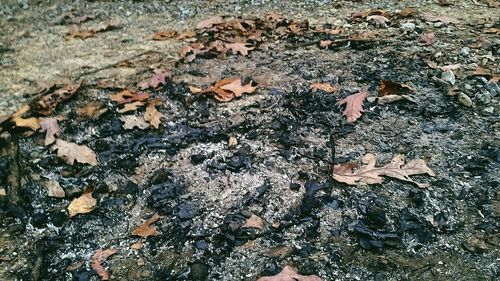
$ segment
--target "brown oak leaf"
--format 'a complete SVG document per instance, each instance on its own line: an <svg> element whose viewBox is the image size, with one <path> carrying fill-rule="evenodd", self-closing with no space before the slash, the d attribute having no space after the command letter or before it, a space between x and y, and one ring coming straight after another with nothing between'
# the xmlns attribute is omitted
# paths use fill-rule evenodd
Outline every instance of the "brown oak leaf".
<svg viewBox="0 0 500 281"><path fill-rule="evenodd" d="M145 101L149 98L149 94L144 92L138 93L133 92L127 89L124 90L114 95L110 95L109 98L119 104L123 104L132 102L137 101Z"/></svg>
<svg viewBox="0 0 500 281"><path fill-rule="evenodd" d="M160 235L160 234L156 228L157 227L151 226L151 225L161 218L156 212L155 214L148 219L134 230L133 229L132 235L141 237L146 238L150 236L156 236Z"/></svg>
<svg viewBox="0 0 500 281"><path fill-rule="evenodd" d="M117 110L117 112L121 113L125 113L130 111L134 111L138 108L144 105L145 103L142 101L136 101L134 102L125 104L123 108Z"/></svg>
<svg viewBox="0 0 500 281"><path fill-rule="evenodd" d="M96 199L92 197L92 188L86 188L86 189L82 195L72 200L68 207L69 217L73 217L77 215L78 214L83 214L88 213L95 209L96 203L97 205L97 201Z"/></svg>
<svg viewBox="0 0 500 281"><path fill-rule="evenodd" d="M263 229L265 225L265 224L264 220L260 217L254 214L252 214L246 221L244 225L242 227L246 228L250 228Z"/></svg>
<svg viewBox="0 0 500 281"><path fill-rule="evenodd" d="M94 166L99 165L94 151L88 147L84 145L80 145L62 140L61 139L57 139L55 144L52 147L53 151L57 149L57 155L67 163L73 165L75 161L81 163L85 163Z"/></svg>
<svg viewBox="0 0 500 281"><path fill-rule="evenodd" d="M297 270L293 267L288 265L283 268L281 272L276 275L272 276L261 277L256 280L259 281L322 281L325 280L316 275L306 275L308 276L298 274Z"/></svg>
<svg viewBox="0 0 500 281"><path fill-rule="evenodd" d="M150 123L154 128L158 129L161 123L161 119L165 117L164 115L157 110L155 106L160 104L160 100L154 100L149 102L144 115L144 120Z"/></svg>
<svg viewBox="0 0 500 281"><path fill-rule="evenodd" d="M360 93L353 94L347 97L336 103L337 106L342 106L340 105L346 104L346 107L344 111L343 110L343 115L345 115L347 119L347 122L352 123L356 121L362 114L360 113L364 112L363 107L363 103L365 99L368 95L368 92L358 92Z"/></svg>
<svg viewBox="0 0 500 281"><path fill-rule="evenodd" d="M117 253L119 251L116 249L109 249L101 250L103 249L98 249L93 256L91 266L101 278L101 280L109 280L109 274L106 270L102 265L103 262L108 258L113 255Z"/></svg>
<svg viewBox="0 0 500 281"><path fill-rule="evenodd" d="M249 47L245 46L248 44L244 43L227 43L226 42L225 47L231 50L233 54L237 54L238 53L244 56L248 55L248 51L250 51L254 49L256 47Z"/></svg>
<svg viewBox="0 0 500 281"><path fill-rule="evenodd" d="M23 118L22 116L30 111L30 106L28 105L23 105L17 112L13 113L10 117L6 118L6 120L9 120L14 123L16 127L20 127L29 128L34 131L37 131L40 127L39 119L34 117L27 118Z"/></svg>
<svg viewBox="0 0 500 281"><path fill-rule="evenodd" d="M63 101L70 99L80 88L83 82L77 83L79 84L74 84L70 83L65 85L61 88L56 90L52 93L46 95L41 98L33 104L33 110L39 113L47 116L52 114L56 109L57 105Z"/></svg>
<svg viewBox="0 0 500 281"><path fill-rule="evenodd" d="M312 92L317 92L315 91L320 90L329 93L337 92L338 88L333 86L329 83L328 82L322 83L316 82L312 84L311 84L310 88L312 89Z"/></svg>
<svg viewBox="0 0 500 281"><path fill-rule="evenodd" d="M435 176L435 173L429 168L424 160L418 159L411 160L405 164L404 156L400 155L396 155L389 164L381 167L375 167L376 163L376 157L372 154L366 154L363 158L363 163L364 165L356 169L354 163L343 163L335 165L333 169L333 176L335 180L352 185L356 185L359 181L368 184L377 184L383 182L383 176L391 177L416 184L419 188L425 188L429 186L428 184L418 183L412 180L409 176L421 174L427 174L431 176Z"/></svg>
<svg viewBox="0 0 500 281"><path fill-rule="evenodd" d="M75 109L75 112L80 116L81 116L93 119L98 119L103 113L107 112L107 108L101 102L95 101L94 101L87 103L85 106L81 107Z"/></svg>
<svg viewBox="0 0 500 281"><path fill-rule="evenodd" d="M151 77L144 80L138 83L137 85L140 89L144 90L148 88L157 88L161 85L165 85L166 83L166 79L170 77L172 73L168 70L164 71L159 71Z"/></svg>
<svg viewBox="0 0 500 281"><path fill-rule="evenodd" d="M222 24L224 21L222 17L220 16L216 16L209 18L198 23L196 27L196 29L206 29L210 28L215 25Z"/></svg>
<svg viewBox="0 0 500 281"><path fill-rule="evenodd" d="M61 130L57 122L57 118L43 118L40 123L41 128L40 132L46 132L44 143L45 146L52 144L56 139L56 136L59 137L61 133Z"/></svg>
<svg viewBox="0 0 500 281"><path fill-rule="evenodd" d="M220 87L220 89L232 92L236 97L240 97L244 93L252 93L256 90L256 86L257 87L253 81L251 81L245 85L242 84L242 79L235 79L235 80Z"/></svg>
<svg viewBox="0 0 500 281"><path fill-rule="evenodd" d="M155 40L159 41L174 38L176 35L177 37L177 32L173 30L168 30L170 31L161 31L155 32L152 38L154 40Z"/></svg>
<svg viewBox="0 0 500 281"><path fill-rule="evenodd" d="M381 97L388 95L400 95L406 93L410 91L414 91L412 87L398 82L394 82L389 80L381 80L380 83L379 91L378 96Z"/></svg>

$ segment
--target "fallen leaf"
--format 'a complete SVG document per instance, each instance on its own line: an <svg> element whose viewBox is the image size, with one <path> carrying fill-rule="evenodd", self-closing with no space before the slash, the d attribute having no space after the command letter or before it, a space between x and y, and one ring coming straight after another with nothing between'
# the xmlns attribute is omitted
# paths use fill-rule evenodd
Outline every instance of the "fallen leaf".
<svg viewBox="0 0 500 281"><path fill-rule="evenodd" d="M315 275L306 275L308 276L298 274L296 269L293 267L288 265L283 268L281 272L276 275L272 276L261 277L256 280L259 281L322 281L324 280L320 277Z"/></svg>
<svg viewBox="0 0 500 281"><path fill-rule="evenodd" d="M146 123L146 122L143 117L139 116L131 115L124 115L126 116L122 116L119 118L123 123L124 121L123 127L126 129L130 130L136 127L142 130L146 129L150 127L150 124Z"/></svg>
<svg viewBox="0 0 500 281"><path fill-rule="evenodd" d="M241 227L246 228L250 228L263 229L265 224L265 223L262 218L254 214L252 214L246 221L244 225Z"/></svg>
<svg viewBox="0 0 500 281"><path fill-rule="evenodd" d="M196 27L196 29L206 29L210 28L215 25L222 24L224 21L222 17L220 16L216 16L209 18L198 23Z"/></svg>
<svg viewBox="0 0 500 281"><path fill-rule="evenodd" d="M65 197L65 193L64 189L60 186L59 182L54 180L49 180L43 183L43 184L47 189L49 198L50 197L63 198Z"/></svg>
<svg viewBox="0 0 500 281"><path fill-rule="evenodd" d="M150 236L156 236L160 235L160 234L156 228L157 227L151 226L151 225L161 218L156 212L155 214L148 219L134 230L133 229L132 235L141 237L146 238Z"/></svg>
<svg viewBox="0 0 500 281"><path fill-rule="evenodd" d="M177 37L178 40L186 39L187 38L191 38L196 36L196 32L190 30L186 30L181 32L180 32L178 36Z"/></svg>
<svg viewBox="0 0 500 281"><path fill-rule="evenodd" d="M161 123L161 119L165 117L164 115L157 110L155 106L160 104L160 100L154 100L149 102L144 115L144 120L150 123L154 128L158 129Z"/></svg>
<svg viewBox="0 0 500 281"><path fill-rule="evenodd" d="M431 32L429 33L425 33L420 36L417 41L419 42L417 43L422 43L426 45L432 45L436 42L436 38L435 33Z"/></svg>
<svg viewBox="0 0 500 281"><path fill-rule="evenodd" d="M412 160L405 164L404 156L400 155L396 155L389 164L381 167L375 167L376 163L376 157L372 154L366 154L363 158L363 163L365 165L357 169L354 168L352 163L344 163L335 165L333 169L333 176L335 180L352 185L356 185L359 181L368 184L377 184L383 182L383 176L387 176L416 184L419 188L424 188L429 186L428 184L418 183L412 180L409 176L421 174L427 174L431 176L435 176L435 173L429 168L424 160L418 159Z"/></svg>
<svg viewBox="0 0 500 281"><path fill-rule="evenodd" d="M399 15L402 17L406 17L413 16L416 14L416 10L414 8L410 7L405 7L400 13L399 11Z"/></svg>
<svg viewBox="0 0 500 281"><path fill-rule="evenodd" d="M389 19L383 16L379 15L372 15L370 16L366 17L367 21L372 21L378 23L385 23L390 21Z"/></svg>
<svg viewBox="0 0 500 281"><path fill-rule="evenodd" d="M103 114L108 111L107 110L101 102L96 101L88 102L85 106L74 109L76 113L81 116L93 119L97 119Z"/></svg>
<svg viewBox="0 0 500 281"><path fill-rule="evenodd" d="M454 64L450 65L446 65L439 68L444 72L450 70L455 70L460 68L462 66L459 64Z"/></svg>
<svg viewBox="0 0 500 281"><path fill-rule="evenodd" d="M321 48L325 48L329 46L333 43L331 40L321 40L319 41L319 45Z"/></svg>
<svg viewBox="0 0 500 281"><path fill-rule="evenodd" d="M149 98L149 94L144 92L138 93L133 92L127 89L124 90L114 95L110 95L109 98L119 104L123 104L132 102L137 101L145 101Z"/></svg>
<svg viewBox="0 0 500 281"><path fill-rule="evenodd" d="M487 34L493 34L500 35L500 28L489 28L483 31L483 32Z"/></svg>
<svg viewBox="0 0 500 281"><path fill-rule="evenodd" d="M173 38L178 35L176 31L169 30L171 31L161 31L155 32L152 38L154 40L155 40L159 41Z"/></svg>
<svg viewBox="0 0 500 281"><path fill-rule="evenodd" d="M315 82L310 87L314 93L315 92L318 90L320 90L328 93L332 93L337 91L338 89L327 82L323 83Z"/></svg>
<svg viewBox="0 0 500 281"><path fill-rule="evenodd" d="M245 85L242 84L242 79L236 79L230 83L225 84L220 87L220 89L221 89L232 92L237 97L241 97L243 93L253 93L256 89L256 85L254 85L253 81L251 81Z"/></svg>
<svg viewBox="0 0 500 281"><path fill-rule="evenodd" d="M41 129L40 132L46 132L45 140L43 145L47 146L51 144L56 140L56 136L59 137L61 133L61 130L57 122L57 118L42 118L40 122Z"/></svg>
<svg viewBox="0 0 500 281"><path fill-rule="evenodd" d="M103 249L98 249L94 255L93 254L91 266L95 271L101 278L101 280L109 280L109 274L106 270L101 264L109 257L117 253L119 251L116 249L109 249L101 250Z"/></svg>
<svg viewBox="0 0 500 281"><path fill-rule="evenodd" d="M143 243L140 239L139 241L136 242L131 245L130 248L135 249L133 250L138 250L142 247Z"/></svg>
<svg viewBox="0 0 500 281"><path fill-rule="evenodd" d="M96 199L92 197L92 188L87 188L81 196L73 199L67 208L69 213L69 217L73 217L77 215L78 214L83 214L88 213L94 210L97 203Z"/></svg>
<svg viewBox="0 0 500 281"><path fill-rule="evenodd" d="M57 139L55 144L52 146L52 150L57 150L57 155L67 163L73 165L75 161L81 163L85 163L94 166L99 165L94 151L88 147L84 145L80 145L62 140L61 139Z"/></svg>
<svg viewBox="0 0 500 281"><path fill-rule="evenodd" d="M378 96L381 97L388 95L400 95L405 93L414 91L413 88L405 84L400 83L387 80L381 80L380 83L379 91Z"/></svg>
<svg viewBox="0 0 500 281"><path fill-rule="evenodd" d="M166 83L166 79L171 77L172 72L168 70L166 71L160 71L152 76L152 77L146 79L142 81L137 84L138 87L143 90L149 88L157 88L161 85L165 85Z"/></svg>
<svg viewBox="0 0 500 281"><path fill-rule="evenodd" d="M347 97L336 103L337 106L342 106L340 105L346 104L346 107L343 113L347 118L347 123L352 123L356 121L360 116L361 118L361 113L364 112L363 107L363 103L365 99L368 95L368 92L358 92L360 93L353 94Z"/></svg>
<svg viewBox="0 0 500 281"><path fill-rule="evenodd" d="M67 266L65 269L67 272L70 272L77 269L81 267L84 263L83 261L79 261L75 262Z"/></svg>
<svg viewBox="0 0 500 281"><path fill-rule="evenodd" d="M6 196L6 190L4 188L0 188L0 196Z"/></svg>
<svg viewBox="0 0 500 281"><path fill-rule="evenodd" d="M69 30L66 34L66 39L72 38L71 39L75 38L79 38L83 40L95 36L96 32L90 30L86 31L81 31Z"/></svg>
<svg viewBox="0 0 500 281"><path fill-rule="evenodd" d="M233 54L237 54L238 53L244 56L248 55L248 51L250 51L254 49L256 47L247 47L245 43L226 43L224 46L232 51Z"/></svg>
<svg viewBox="0 0 500 281"><path fill-rule="evenodd" d="M30 111L31 107L28 105L24 105L16 112L11 115L7 120L9 120L9 119L14 123L16 127L20 127L29 128L34 131L37 131L40 127L39 119L34 117L28 118L23 118L22 116L28 112Z"/></svg>
<svg viewBox="0 0 500 281"><path fill-rule="evenodd" d="M428 21L433 22L441 22L445 24L450 24L450 23L454 24L458 24L459 22L458 20L450 17L444 16L425 15L424 14L423 18Z"/></svg>
<svg viewBox="0 0 500 281"><path fill-rule="evenodd" d="M33 110L39 113L47 116L52 114L56 109L57 105L62 102L71 98L80 88L83 82L79 82L81 83L75 84L70 83L61 88L56 90L52 93L46 95L41 98L37 101L33 103Z"/></svg>
<svg viewBox="0 0 500 281"><path fill-rule="evenodd" d="M188 86L188 87L191 92L191 93L198 94L203 92L203 89L195 86L191 86L192 85Z"/></svg>
<svg viewBox="0 0 500 281"><path fill-rule="evenodd" d="M134 102L125 104L123 108L117 110L117 112L121 113L125 113L130 111L134 111L138 109L136 108L143 106L145 103L142 101L136 101Z"/></svg>

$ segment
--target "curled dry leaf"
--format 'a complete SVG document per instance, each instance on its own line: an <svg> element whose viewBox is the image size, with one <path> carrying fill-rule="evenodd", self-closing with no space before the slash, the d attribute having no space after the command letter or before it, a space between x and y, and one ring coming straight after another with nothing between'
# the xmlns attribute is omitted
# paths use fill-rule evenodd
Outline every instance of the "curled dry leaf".
<svg viewBox="0 0 500 281"><path fill-rule="evenodd" d="M224 23L224 21L222 17L220 16L216 16L209 18L198 23L196 27L196 29L207 29L212 27L212 26Z"/></svg>
<svg viewBox="0 0 500 281"><path fill-rule="evenodd" d="M72 217L76 216L78 214L83 214L88 213L95 209L96 203L97 205L97 201L96 199L92 197L92 188L87 188L81 196L72 200L68 207L69 216Z"/></svg>
<svg viewBox="0 0 500 281"><path fill-rule="evenodd" d="M325 91L323 92L332 93L338 91L338 89L327 82L323 83L316 82L312 84L311 84L310 88L312 89L312 92L316 92L318 90Z"/></svg>
<svg viewBox="0 0 500 281"><path fill-rule="evenodd" d="M149 88L157 88L161 85L165 85L166 83L166 79L171 77L171 71L167 70L165 71L159 71L151 77L146 79L142 81L137 84L138 87L143 90Z"/></svg>
<svg viewBox="0 0 500 281"><path fill-rule="evenodd" d="M149 94L144 92L138 93L133 92L127 89L124 90L114 95L110 95L109 98L119 104L123 104L132 102L137 101L145 101L149 98Z"/></svg>
<svg viewBox="0 0 500 281"><path fill-rule="evenodd" d="M433 22L441 22L445 24L450 24L450 23L454 24L458 24L459 22L458 20L450 17L444 16L425 15L424 14L423 18L428 21Z"/></svg>
<svg viewBox="0 0 500 281"><path fill-rule="evenodd" d="M159 41L174 38L176 35L177 37L177 32L173 30L168 30L170 31L161 31L155 32L152 38L154 40L155 40Z"/></svg>
<svg viewBox="0 0 500 281"><path fill-rule="evenodd" d="M149 124L145 122L144 118L142 116L128 115L124 115L126 116L122 116L119 118L123 123L124 121L123 127L128 130L130 130L136 127L142 130L149 128L150 126Z"/></svg>
<svg viewBox="0 0 500 281"><path fill-rule="evenodd" d="M61 130L57 122L57 118L43 118L40 123L41 128L40 132L46 132L45 140L44 141L44 145L47 146L51 144L56 141L56 136L59 137L61 133Z"/></svg>
<svg viewBox="0 0 500 281"><path fill-rule="evenodd" d="M242 79L236 79L230 83L221 86L220 89L221 89L232 92L236 97L240 97L245 93L253 93L256 89L256 85L254 85L253 81L251 81L245 85L242 84Z"/></svg>
<svg viewBox="0 0 500 281"><path fill-rule="evenodd" d="M418 43L421 43L427 45L433 45L436 41L436 37L434 32L429 32L431 33L425 33L421 35L418 39Z"/></svg>
<svg viewBox="0 0 500 281"><path fill-rule="evenodd" d="M109 249L101 250L103 249L98 249L94 255L93 254L91 266L101 278L101 280L109 280L109 274L106 270L102 265L103 262L108 258L113 255L117 253L119 251L116 249Z"/></svg>
<svg viewBox="0 0 500 281"><path fill-rule="evenodd" d="M4 120L10 120L14 123L16 127L20 127L29 128L34 131L37 131L40 127L39 119L34 117L26 118L21 117L28 112L30 111L30 106L28 105L23 105L18 111L14 113L9 117L8 117Z"/></svg>
<svg viewBox="0 0 500 281"><path fill-rule="evenodd" d="M246 228L250 228L263 229L265 224L264 220L258 216L254 214L252 214L246 221L244 225L242 227Z"/></svg>
<svg viewBox="0 0 500 281"><path fill-rule="evenodd" d="M368 92L358 92L360 93L353 94L347 97L336 103L337 106L342 106L340 105L346 104L346 107L344 111L343 110L343 115L345 115L347 119L347 122L352 123L356 121L362 114L360 113L364 112L363 107L363 103L365 99L368 95Z"/></svg>
<svg viewBox="0 0 500 281"><path fill-rule="evenodd" d="M389 80L381 80L380 83L379 91L378 96L381 97L388 95L399 95L414 91L414 89L410 86L398 82L394 82Z"/></svg>
<svg viewBox="0 0 500 281"><path fill-rule="evenodd" d="M154 128L158 129L161 123L161 119L165 117L164 115L157 110L155 106L160 104L160 100L154 100L149 102L144 115L144 120L150 123Z"/></svg>
<svg viewBox="0 0 500 281"><path fill-rule="evenodd" d="M261 277L256 280L259 281L322 281L324 280L320 277L315 275L306 275L308 276L298 274L297 270L294 267L286 265L279 274L272 276Z"/></svg>
<svg viewBox="0 0 500 281"><path fill-rule="evenodd" d="M76 84L67 84L63 87L51 93L44 96L34 103L33 104L33 109L34 111L47 116L52 114L55 111L58 104L72 97L80 88L83 82Z"/></svg>
<svg viewBox="0 0 500 281"><path fill-rule="evenodd" d="M80 116L93 119L97 119L103 114L108 111L107 110L101 102L95 101L94 101L87 103L85 106L81 107L75 109L75 112Z"/></svg>
<svg viewBox="0 0 500 281"><path fill-rule="evenodd" d="M156 236L160 235L160 234L156 228L157 227L151 226L151 225L161 218L156 212L155 214L148 219L143 223L136 228L132 233L132 235L141 237L146 238L150 236Z"/></svg>
<svg viewBox="0 0 500 281"><path fill-rule="evenodd" d="M431 176L435 176L435 173L429 168L424 160L418 159L412 160L405 164L404 156L400 155L396 155L389 164L381 167L375 167L376 163L376 157L372 154L366 154L363 158L363 164L366 164L359 168L355 169L353 163L344 163L333 166L333 176L335 180L352 185L356 185L359 181L368 184L378 184L383 182L383 176L387 176L416 184L418 187L423 188L428 187L428 184L418 183L412 180L409 176L421 174L427 174Z"/></svg>
<svg viewBox="0 0 500 281"><path fill-rule="evenodd" d="M88 147L84 145L80 145L73 143L67 142L61 139L57 139L55 144L52 146L52 150L57 150L57 155L67 163L73 165L75 161L92 165L99 165L94 151Z"/></svg>

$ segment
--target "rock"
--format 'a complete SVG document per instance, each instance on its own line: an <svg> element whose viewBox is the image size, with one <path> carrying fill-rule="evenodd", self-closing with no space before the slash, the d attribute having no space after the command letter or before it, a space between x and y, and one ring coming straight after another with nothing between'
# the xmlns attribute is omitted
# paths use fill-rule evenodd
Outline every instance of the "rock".
<svg viewBox="0 0 500 281"><path fill-rule="evenodd" d="M487 114L485 115L490 115L494 113L494 109L496 109L492 106L488 106L490 107L487 107L483 109L483 113Z"/></svg>
<svg viewBox="0 0 500 281"><path fill-rule="evenodd" d="M472 101L467 95L463 93L459 93L457 97L458 97L458 101L463 105L467 107L471 107L473 106L473 102Z"/></svg>
<svg viewBox="0 0 500 281"><path fill-rule="evenodd" d="M237 139L235 139L237 138L232 136L230 137L229 137L228 141L228 145L230 148L235 147L238 143Z"/></svg>
<svg viewBox="0 0 500 281"><path fill-rule="evenodd" d="M410 22L406 22L406 23L401 24L400 28L404 31L406 32L410 32L414 30L415 30L416 26L414 23Z"/></svg>
<svg viewBox="0 0 500 281"><path fill-rule="evenodd" d="M481 240L476 237L471 236L461 244L465 247L464 248L471 252L476 253L483 253L488 251L489 250L484 241Z"/></svg>
<svg viewBox="0 0 500 281"><path fill-rule="evenodd" d="M290 189L294 191L299 191L301 186L299 183L291 183L290 185Z"/></svg>
<svg viewBox="0 0 500 281"><path fill-rule="evenodd" d="M193 218L197 216L199 212L199 209L195 206L191 204L181 204L179 207L178 217L181 219L189 219Z"/></svg>
<svg viewBox="0 0 500 281"><path fill-rule="evenodd" d="M470 52L470 48L468 47L463 47L462 49L461 47L460 54L463 56L469 56Z"/></svg>
<svg viewBox="0 0 500 281"><path fill-rule="evenodd" d="M452 85L455 85L456 79L455 81L455 76L452 70L450 69L441 73L441 79L447 82Z"/></svg>
<svg viewBox="0 0 500 281"><path fill-rule="evenodd" d="M387 222L385 210L375 205L373 205L368 209L367 216L367 220L369 224L375 227L379 228L383 227L386 223Z"/></svg>
<svg viewBox="0 0 500 281"><path fill-rule="evenodd" d="M195 263L190 266L190 275L191 279L189 280L207 280L207 278L209 273L208 268L207 266L201 263Z"/></svg>

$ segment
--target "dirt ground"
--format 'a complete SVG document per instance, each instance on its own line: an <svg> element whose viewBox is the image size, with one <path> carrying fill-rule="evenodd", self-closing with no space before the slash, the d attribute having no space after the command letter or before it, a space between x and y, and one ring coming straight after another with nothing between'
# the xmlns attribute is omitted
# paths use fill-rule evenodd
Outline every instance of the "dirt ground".
<svg viewBox="0 0 500 281"><path fill-rule="evenodd" d="M496 1L448 1L448 5L438 5L438 1L252 1L0 1L0 134L0 199L0 280L101 280L91 260L99 248L118 250L102 264L113 280L254 280L279 273L286 264L294 267L303 275L316 275L326 280L498 280L500 276L499 256L500 196L500 88L498 84L500 39L500 10ZM157 30L194 30L198 22L217 15L246 19L263 18L272 10L295 22L308 21L308 26L285 34L265 37L248 55L201 56L188 63L178 52L195 39L151 40ZM45 94L39 86L50 83L83 83L75 96L58 104L54 113L61 128L60 139L90 147L97 155L98 165L64 162L50 146L43 145L45 134L11 126L12 114L23 105L40 99ZM415 180L430 185L422 189L409 182L386 178L383 183L347 185L331 178L334 163L359 162L368 153L375 154L381 166L400 153L407 159L425 159L436 176L416 175ZM138 82L151 76L155 69L169 69L172 73L166 85L145 91L162 103L157 109L165 116L159 129L123 129L121 109L109 97L124 88L135 89ZM208 96L192 93L194 87L205 88L226 77L245 77L258 83L256 91L228 102L219 102ZM336 102L358 91L368 91L362 116L353 123L347 122ZM377 98L382 79L411 86L410 98L382 105ZM69 218L67 207L90 186L97 203L93 211ZM134 229L157 212L161 217L154 225L160 234L143 238L132 235ZM110 23L116 26L85 39L68 37L68 32L103 26ZM97 101L107 111L96 118L83 118L77 109ZM388 22L351 17L354 12L371 10L391 18ZM329 83L339 89L333 93L310 90L313 82ZM47 184L56 182L65 192L61 198L50 197ZM93 16L81 24L72 24L68 14ZM422 34L435 33L436 43L418 42ZM377 32L377 37L355 41L351 35ZM432 21L427 15L450 17L457 22ZM258 227L244 226L254 216L261 219ZM339 42L325 49L319 45L324 39ZM406 7L414 7L414 15L400 16ZM341 35L318 30L335 30L343 26ZM458 65L451 73L439 67ZM477 68L491 70L489 74L477 74Z"/></svg>

